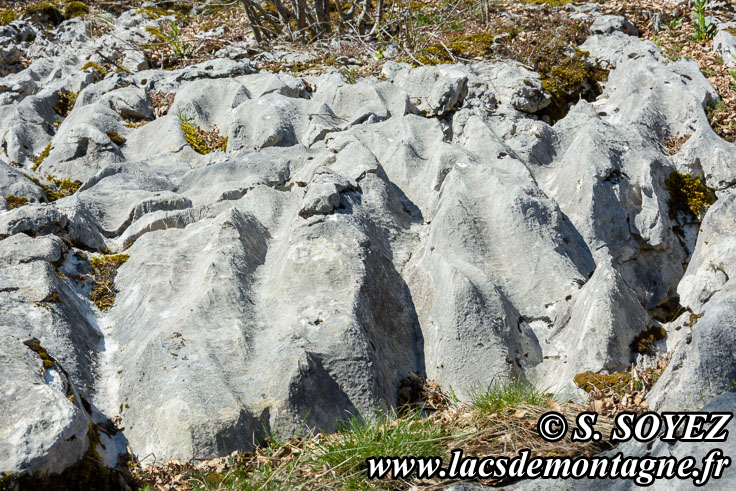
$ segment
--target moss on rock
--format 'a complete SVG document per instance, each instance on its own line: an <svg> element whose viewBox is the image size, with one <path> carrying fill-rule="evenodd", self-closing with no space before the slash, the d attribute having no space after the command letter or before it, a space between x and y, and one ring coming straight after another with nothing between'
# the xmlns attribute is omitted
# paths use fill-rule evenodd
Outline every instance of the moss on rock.
<svg viewBox="0 0 736 491"><path fill-rule="evenodd" d="M90 262L92 273L92 290L89 295L92 300L100 310L109 310L114 304L116 292L114 285L114 280L117 274L117 269L129 259L129 254L118 254L116 255L106 255L99 257L93 257Z"/></svg>
<svg viewBox="0 0 736 491"><path fill-rule="evenodd" d="M211 152L219 150L224 152L227 148L228 138L219 136L216 126L211 131L207 131L196 126L187 119L180 115L181 123L181 129L187 142L188 142L192 149L201 154L207 154Z"/></svg>
<svg viewBox="0 0 736 491"><path fill-rule="evenodd" d="M34 163L32 170L35 171L38 169L45 159L49 154L51 150L51 143L49 143L44 149L41 153L41 154L36 157L31 159Z"/></svg>
<svg viewBox="0 0 736 491"><path fill-rule="evenodd" d="M56 6L49 2L39 2L32 5L23 10L23 14L31 20L37 22L48 25L57 26L65 20L63 12Z"/></svg>
<svg viewBox="0 0 736 491"><path fill-rule="evenodd" d="M31 181L41 188L49 202L53 202L72 195L81 187L82 183L79 181L73 181L68 178L64 179L60 179L53 175L49 174L45 179L53 186L48 186L40 181L39 179L26 176Z"/></svg>
<svg viewBox="0 0 736 491"><path fill-rule="evenodd" d="M45 348L41 345L39 340L35 338L23 342L29 349L37 354L42 361L44 368L51 368L54 364L54 359L50 356Z"/></svg>
<svg viewBox="0 0 736 491"><path fill-rule="evenodd" d="M29 202L28 198L24 197L19 197L14 195L4 196L5 201L10 205L10 209L15 209L27 205Z"/></svg>
<svg viewBox="0 0 736 491"><path fill-rule="evenodd" d="M54 107L54 110L56 114L62 117L67 117L73 109L77 99L78 92L73 92L63 90L58 93L58 98L57 102Z"/></svg>
<svg viewBox="0 0 736 491"><path fill-rule="evenodd" d="M701 220L709 208L716 200L716 196L713 190L707 187L699 178L673 171L665 180L665 185L670 195L668 203L669 207L669 215L671 219L676 220L680 212L690 217Z"/></svg>
<svg viewBox="0 0 736 491"><path fill-rule="evenodd" d="M656 355L656 343L666 338L667 334L666 330L662 327L650 327L635 338L631 345L632 352L633 351L640 354L652 355Z"/></svg>
<svg viewBox="0 0 736 491"><path fill-rule="evenodd" d="M14 11L10 10L0 10L0 26L5 26L16 20L16 14Z"/></svg>
<svg viewBox="0 0 736 491"><path fill-rule="evenodd" d="M78 1L70 1L65 7L64 11L64 15L66 20L90 14L89 8L84 2Z"/></svg>
<svg viewBox="0 0 736 491"><path fill-rule="evenodd" d="M623 394L630 390L640 390L644 387L640 381L632 380L631 375L626 372L607 374L603 374L591 372L584 372L576 375L573 380L576 385L587 392L598 391L605 392L612 391L618 394Z"/></svg>
<svg viewBox="0 0 736 491"><path fill-rule="evenodd" d="M119 146L125 144L127 140L117 132L115 131L107 131L106 134L111 141L115 144Z"/></svg>
<svg viewBox="0 0 736 491"><path fill-rule="evenodd" d="M85 71L89 69L92 69L98 72L102 77L106 76L109 72L109 70L97 63L90 61L89 61L82 67L82 71Z"/></svg>

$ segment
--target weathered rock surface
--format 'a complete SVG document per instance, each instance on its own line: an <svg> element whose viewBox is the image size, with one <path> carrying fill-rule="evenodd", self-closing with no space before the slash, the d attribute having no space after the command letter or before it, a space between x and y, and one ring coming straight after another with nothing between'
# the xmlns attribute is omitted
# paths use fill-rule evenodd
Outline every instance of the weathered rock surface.
<svg viewBox="0 0 736 491"><path fill-rule="evenodd" d="M515 61L417 68L386 62L383 82L371 77L349 85L338 72L298 79L285 74L256 73L246 59L218 59L175 71L151 70L124 39L149 39L145 27L160 22L129 12L117 19L113 32L93 39L83 19L64 23L54 32L65 44L46 38L10 42L34 61L28 67L0 78L0 343L2 399L0 403L0 471L22 474L38 470L56 472L77 461L88 449L88 423L120 422L104 453L109 464L129 445L135 455L183 459L213 457L248 447L271 430L285 436L310 427L330 431L345 414L394 407L399 380L415 371L464 398L497 379L521 376L580 397L571 379L582 371L619 371L646 358L631 351L631 342L648 327L664 321L675 357L652 394L652 403L667 409L700 408L736 377L732 230L736 152L709 127L705 110L718 96L693 61L666 63L654 44L638 40L623 19L600 18L583 48L612 70L603 95L594 102L580 101L552 127L538 113L551 103L539 76ZM665 179L675 170L702 177L720 196L702 222L670 217ZM110 252L129 255L114 280L115 306L103 312L89 299L91 259ZM186 139L181 120L228 139L226 147L199 154ZM84 183L75 194L52 202L34 179L51 179L50 174ZM102 62L100 55L125 60L130 74L82 70L87 61ZM674 320L678 303L701 317L692 328ZM36 338L54 361L50 367L23 342ZM65 93L80 91L69 114L55 110ZM662 146L668 138L691 135L675 156ZM11 210L9 196L27 197L30 203ZM162 94L172 100L167 114L160 108Z"/></svg>

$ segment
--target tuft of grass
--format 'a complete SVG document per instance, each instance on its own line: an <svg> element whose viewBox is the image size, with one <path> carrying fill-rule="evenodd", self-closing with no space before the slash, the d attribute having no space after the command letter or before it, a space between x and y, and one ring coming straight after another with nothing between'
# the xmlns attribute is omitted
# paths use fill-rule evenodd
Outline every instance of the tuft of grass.
<svg viewBox="0 0 736 491"><path fill-rule="evenodd" d="M19 208L28 204L29 202L28 198L24 197L19 197L14 195L11 195L3 197L9 205L11 209Z"/></svg>
<svg viewBox="0 0 736 491"><path fill-rule="evenodd" d="M334 435L330 435L319 442L314 454L314 462L318 468L328 470L341 480L346 487L358 486L365 480L366 459L372 456L405 456L426 457L444 454L444 442L449 436L449 432L441 422L422 417L420 411L414 411L400 417L393 413L386 416L377 416L371 419L356 415L351 416Z"/></svg>
<svg viewBox="0 0 736 491"><path fill-rule="evenodd" d="M377 411L374 417L349 416L335 434L318 434L281 441L278 435L265 438L253 452L240 452L231 456L197 464L172 462L152 472L133 465L133 471L141 485L172 486L185 474L188 484L197 490L229 489L246 490L335 489L414 489L426 487L429 483L412 478L406 481L388 479L368 481L366 473L366 458L371 457L448 457L452 449L460 449L467 455L515 456L519 448L529 448L536 455L589 456L610 448L606 442L577 443L568 441L546 442L534 430L537 420L545 413L552 410L562 413L574 428L577 414L589 410L588 406L569 402L559 405L540 390L530 388L527 383L513 381L495 385L492 392L511 405L495 405L505 409L497 413L488 413L470 405L458 402L450 406L443 406L430 414L421 409L399 414ZM613 415L602 414L595 427L606 435L613 427ZM434 382L426 381L426 387L439 387ZM449 401L449 396L441 394L440 400ZM633 403L624 410L637 409Z"/></svg>
<svg viewBox="0 0 736 491"><path fill-rule="evenodd" d="M114 285L114 281L119 267L129 259L129 254L118 254L116 255L104 255L100 257L94 257L90 260L90 264L92 271L92 290L89 295L94 304L101 310L109 310L114 305L115 297L117 292Z"/></svg>
<svg viewBox="0 0 736 491"><path fill-rule="evenodd" d="M471 399L471 403L473 407L482 413L499 413L511 407L522 405L529 405L531 406L542 405L550 398L550 394L530 383L520 378L516 378L511 380L495 381L485 389L472 394Z"/></svg>

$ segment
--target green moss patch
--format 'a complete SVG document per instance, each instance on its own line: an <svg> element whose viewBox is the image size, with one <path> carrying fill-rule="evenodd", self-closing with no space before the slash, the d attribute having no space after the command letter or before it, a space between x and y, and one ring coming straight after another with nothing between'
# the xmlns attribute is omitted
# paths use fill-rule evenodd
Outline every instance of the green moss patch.
<svg viewBox="0 0 736 491"><path fill-rule="evenodd" d="M5 26L16 20L16 14L14 11L10 10L0 10L0 26Z"/></svg>
<svg viewBox="0 0 736 491"><path fill-rule="evenodd" d="M667 334L666 330L662 327L650 327L635 338L631 345L632 351L636 353L650 355L652 356L656 354L656 343L666 338Z"/></svg>
<svg viewBox="0 0 736 491"><path fill-rule="evenodd" d="M52 185L50 186L43 183L38 179L29 176L25 176L42 189L48 201L53 202L66 197L70 196L76 192L82 185L81 181L68 179L70 178L60 179L53 175L49 174L46 178L46 181Z"/></svg>
<svg viewBox="0 0 736 491"><path fill-rule="evenodd" d="M523 3L530 4L540 4L552 6L563 6L573 2L570 0L524 0Z"/></svg>
<svg viewBox="0 0 736 491"><path fill-rule="evenodd" d="M37 354L41 360L44 368L49 368L53 367L54 363L54 359L50 356L45 348L41 345L39 340L35 338L23 342L23 344Z"/></svg>
<svg viewBox="0 0 736 491"><path fill-rule="evenodd" d="M168 38L164 34L158 27L152 26L146 26L145 31L151 35L159 43L168 43Z"/></svg>
<svg viewBox="0 0 736 491"><path fill-rule="evenodd" d="M106 76L109 72L109 70L97 63L90 61L89 61L82 67L82 71L85 71L89 69L92 69L98 72L102 77Z"/></svg>
<svg viewBox="0 0 736 491"><path fill-rule="evenodd" d="M433 44L425 49L425 54L439 62L445 63L454 62L456 58L472 59L477 58L484 58L490 56L493 52L492 48L495 38L494 33L484 32L469 34L462 34L440 44ZM429 59L425 55L424 60Z"/></svg>
<svg viewBox="0 0 736 491"><path fill-rule="evenodd" d="M115 131L107 131L106 134L110 140L114 143L119 146L125 144L127 140L117 132Z"/></svg>
<svg viewBox="0 0 736 491"><path fill-rule="evenodd" d="M617 394L622 394L636 390L642 390L643 385L640 381L634 380L628 372L605 374L590 372L583 372L575 376L573 380L576 385L587 392L597 391L602 392L613 392Z"/></svg>
<svg viewBox="0 0 736 491"><path fill-rule="evenodd" d="M49 143L39 155L35 157L31 156L31 161L34 162L32 169L34 172L38 169L45 159L49 154L51 150L51 143Z"/></svg>
<svg viewBox="0 0 736 491"><path fill-rule="evenodd" d="M114 305L115 297L117 292L114 285L114 280L117 274L117 269L129 259L129 254L119 254L115 255L106 255L99 257L93 257L90 262L92 273L92 290L89 295L96 306L101 310L109 310Z"/></svg>
<svg viewBox="0 0 736 491"><path fill-rule="evenodd" d="M709 208L717 199L713 190L709 188L702 182L700 178L674 171L665 179L665 185L670 195L668 203L669 209L669 215L671 219L676 220L680 211L689 217L701 220Z"/></svg>
<svg viewBox="0 0 736 491"><path fill-rule="evenodd" d="M84 2L78 1L72 1L66 4L64 11L64 15L67 20L78 17L88 15L90 11L88 6Z"/></svg>
<svg viewBox="0 0 736 491"><path fill-rule="evenodd" d="M607 75L589 65L585 58L589 54L575 47L573 55L561 57L558 63L550 66L541 72L544 87L552 97L552 102L545 111L553 122L560 120L567 114L570 106L582 98L595 99L601 92L599 83L605 79Z"/></svg>
<svg viewBox="0 0 736 491"><path fill-rule="evenodd" d="M168 2L170 8L163 8L159 6L147 6L140 8L136 11L136 14L142 14L151 19L157 19L168 16L174 16L177 18L181 18L187 15L191 12L192 6L186 2Z"/></svg>
<svg viewBox="0 0 736 491"><path fill-rule="evenodd" d="M11 195L3 197L9 205L11 209L19 208L28 204L29 202L28 198L24 197L19 197L14 195Z"/></svg>
<svg viewBox="0 0 736 491"><path fill-rule="evenodd" d="M48 174L46 180L55 186L56 190L50 198L50 201L54 201L72 195L78 191L82 184L82 182L78 180L71 180L70 178L60 179L53 175ZM50 196L48 192L46 196Z"/></svg>
<svg viewBox="0 0 736 491"><path fill-rule="evenodd" d="M547 116L552 124L562 119L573 105L582 99L593 102L602 92L602 86L608 75L608 71L604 70L583 51L578 48L588 36L590 22L571 19L569 14L559 9L540 8L526 10L518 17L510 18L493 13L484 23L480 32L454 32L442 34L440 42L436 34L426 37L427 44L417 50L414 59L404 59L404 61L419 62L426 65L474 59L506 59L518 61L539 73L545 89L551 96L551 104L538 114ZM570 3L566 1L534 1L545 5L557 6Z"/></svg>
<svg viewBox="0 0 736 491"><path fill-rule="evenodd" d="M187 119L180 116L181 122L181 129L187 142L198 153L203 154L207 154L214 151L226 151L227 147L228 138L220 136L216 127L209 131L205 130L194 125Z"/></svg>
<svg viewBox="0 0 736 491"><path fill-rule="evenodd" d="M54 107L54 110L56 114L62 117L67 117L72 110L77 100L78 92L60 91L58 94L58 100Z"/></svg>
<svg viewBox="0 0 736 491"><path fill-rule="evenodd" d="M53 26L57 26L65 20L64 13L57 7L49 2L39 2L32 5L23 10L23 14L31 20L40 23Z"/></svg>

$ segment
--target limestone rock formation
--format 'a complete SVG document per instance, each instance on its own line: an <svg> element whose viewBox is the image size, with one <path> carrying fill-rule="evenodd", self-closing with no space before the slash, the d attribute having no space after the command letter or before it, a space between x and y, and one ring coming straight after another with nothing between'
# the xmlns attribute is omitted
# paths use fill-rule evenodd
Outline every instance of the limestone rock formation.
<svg viewBox="0 0 736 491"><path fill-rule="evenodd" d="M711 130L705 110L718 96L693 61L668 62L622 18L599 18L583 48L611 71L602 96L592 102L580 100L553 126L540 114L552 101L538 75L519 63L507 61L418 67L389 61L380 80L373 76L352 84L337 71L303 78L257 71L247 60L217 59L173 71L152 69L125 39L149 39L147 27L161 22L130 10L118 18L109 34L93 37L84 19L63 22L52 40L19 20L0 33L0 86L0 361L0 471L20 475L65 469L95 445L109 466L129 447L135 455L187 459L219 456L253 445L271 431L285 436L309 429L331 431L345 415L395 407L398 382L412 372L432 378L464 399L498 378L524 377L581 398L572 379L580 371L622 371L632 363L647 364L654 355L631 352L632 341L650 326L663 326L671 335L656 348L676 350L673 360L652 394L652 404L667 409L698 409L736 378L736 296L733 236L736 151ZM666 179L675 171L701 178L719 196L702 221L673 211ZM93 67L107 58L125 59L125 70L105 74ZM675 155L665 151L668 138L691 135ZM680 304L699 319L687 326L678 312ZM92 439L89 422L101 424L109 431ZM33 62L12 69L19 49Z"/></svg>

